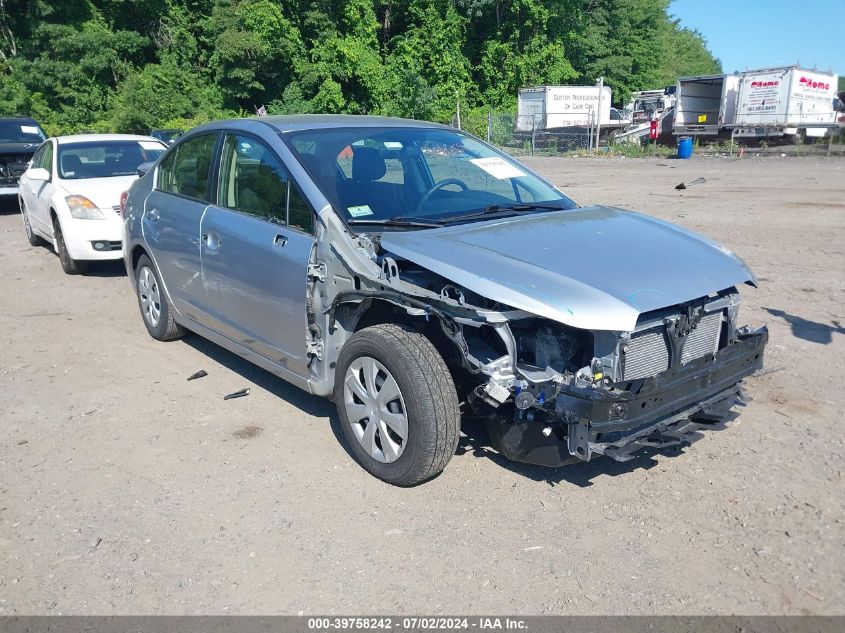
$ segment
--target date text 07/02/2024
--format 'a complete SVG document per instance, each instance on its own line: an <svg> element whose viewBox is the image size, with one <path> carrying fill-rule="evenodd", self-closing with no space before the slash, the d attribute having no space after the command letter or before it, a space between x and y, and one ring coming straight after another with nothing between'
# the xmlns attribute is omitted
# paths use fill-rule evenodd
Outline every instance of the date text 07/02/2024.
<svg viewBox="0 0 845 633"><path fill-rule="evenodd" d="M349 630L390 630L407 631L430 630L523 630L527 628L527 623L520 618L484 617L469 618L465 617L408 617L399 618L383 617L355 617L309 618L307 622L308 631Z"/></svg>

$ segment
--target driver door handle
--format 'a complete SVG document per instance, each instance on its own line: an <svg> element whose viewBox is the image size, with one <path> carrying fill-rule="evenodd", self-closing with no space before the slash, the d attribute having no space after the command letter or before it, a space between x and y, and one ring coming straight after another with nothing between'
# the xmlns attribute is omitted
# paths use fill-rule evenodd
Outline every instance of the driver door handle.
<svg viewBox="0 0 845 633"><path fill-rule="evenodd" d="M285 246L287 243L287 237L281 234L276 234L273 240L273 245L280 248Z"/></svg>
<svg viewBox="0 0 845 633"><path fill-rule="evenodd" d="M217 233L213 231L209 231L209 232L202 235L202 239L206 246L210 250L216 250L222 246L222 241Z"/></svg>

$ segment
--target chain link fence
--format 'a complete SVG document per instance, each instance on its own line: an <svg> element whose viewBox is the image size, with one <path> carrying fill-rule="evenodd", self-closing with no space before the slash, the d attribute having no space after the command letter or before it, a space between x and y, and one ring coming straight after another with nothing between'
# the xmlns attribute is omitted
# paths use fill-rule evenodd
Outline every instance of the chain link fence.
<svg viewBox="0 0 845 633"><path fill-rule="evenodd" d="M596 147L606 146L611 138L613 130L619 127L593 125L564 127L551 129L544 129L538 120L532 115L523 116L491 112L488 116L486 134L487 141L515 155L550 155L578 151L592 152Z"/></svg>
<svg viewBox="0 0 845 633"><path fill-rule="evenodd" d="M518 156L550 156L574 152L593 153L613 153L637 155L647 155L651 153L666 155L673 153L681 136L673 131L673 117L669 116L660 121L657 141L649 139L648 125L634 132L627 124L616 122L610 124L577 126L543 129L542 121L531 115L521 116L510 113L489 112L485 127L482 121L475 122L472 132L484 138L490 143ZM839 129L831 129L819 138L808 137L802 134L750 137L740 134L738 130L723 128L707 133L689 134L693 139L696 153L709 154L729 154L738 153L745 148L770 148L797 145L806 148L839 143L841 125ZM828 124L822 127L832 127Z"/></svg>

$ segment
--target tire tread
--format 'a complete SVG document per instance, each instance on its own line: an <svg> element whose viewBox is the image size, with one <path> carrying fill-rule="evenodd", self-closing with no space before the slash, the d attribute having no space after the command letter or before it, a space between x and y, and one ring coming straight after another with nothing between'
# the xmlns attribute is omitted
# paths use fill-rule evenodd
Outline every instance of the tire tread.
<svg viewBox="0 0 845 633"><path fill-rule="evenodd" d="M431 479L444 469L454 454L458 444L460 425L460 410L456 389L447 365L433 344L422 334L403 325L390 323L372 326L359 331L350 339L367 339L375 346L380 347L387 344L407 366L416 384L415 394L422 406L431 411L434 421L434 438L422 438L420 449L422 458L400 478L383 478L390 483L401 486L412 486ZM346 363L337 365L341 383ZM342 397L335 397L341 407Z"/></svg>

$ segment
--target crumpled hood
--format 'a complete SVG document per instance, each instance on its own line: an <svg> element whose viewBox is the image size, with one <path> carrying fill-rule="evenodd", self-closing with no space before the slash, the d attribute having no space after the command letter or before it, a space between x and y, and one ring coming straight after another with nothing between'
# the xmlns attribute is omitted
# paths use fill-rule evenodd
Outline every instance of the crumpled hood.
<svg viewBox="0 0 845 633"><path fill-rule="evenodd" d="M707 295L746 282L756 284L756 278L743 261L720 244L685 229L641 214L614 208L595 206L415 231L382 233L381 246L397 256L410 260L484 297L575 327L594 330L632 331L640 314Z"/></svg>

